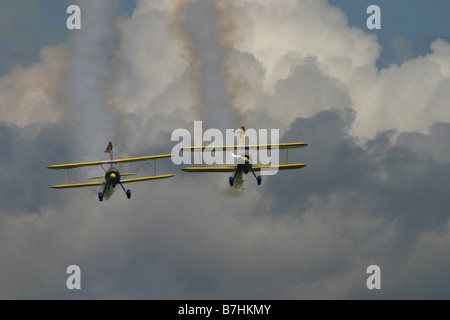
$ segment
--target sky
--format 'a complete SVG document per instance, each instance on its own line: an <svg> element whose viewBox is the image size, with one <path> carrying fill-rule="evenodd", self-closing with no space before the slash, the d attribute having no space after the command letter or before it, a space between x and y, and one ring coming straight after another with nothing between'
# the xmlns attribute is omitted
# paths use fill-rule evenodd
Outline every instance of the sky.
<svg viewBox="0 0 450 320"><path fill-rule="evenodd" d="M73 0L0 1L0 299L450 299L450 216L450 112L450 2L443 0L380 1L336 0L227 1L211 0ZM194 121L203 121L204 128L233 129L241 127L279 130L281 142L308 142L308 147L289 151L289 161L308 164L305 168L264 176L261 186L248 174L241 189L230 188L227 174L185 173L168 159L157 160L158 174L175 174L175 178L130 184L132 196L130 200L119 190L107 201L99 202L96 188L54 190L51 185L67 183L67 173L45 169L47 165L103 159L108 141L113 141L116 158L170 153L177 143L170 138L175 129L193 130ZM81 30L66 29L67 7L73 3L81 8ZM374 264L381 268L381 290L367 289L367 268ZM367 6L375 4L381 9L381 29L367 29ZM67 289L68 265L81 267L81 290ZM103 171L91 168L71 172L72 179L81 182ZM142 176L153 174L152 162L123 167Z"/></svg>

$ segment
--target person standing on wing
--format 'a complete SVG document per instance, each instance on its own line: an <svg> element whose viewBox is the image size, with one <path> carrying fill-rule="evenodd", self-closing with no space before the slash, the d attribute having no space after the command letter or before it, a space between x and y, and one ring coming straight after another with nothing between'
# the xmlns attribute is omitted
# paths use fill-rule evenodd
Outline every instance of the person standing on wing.
<svg viewBox="0 0 450 320"><path fill-rule="evenodd" d="M241 141L242 139L242 144L245 145L246 145L245 128L245 126L242 126L238 129L236 129L233 131L240 134Z"/></svg>

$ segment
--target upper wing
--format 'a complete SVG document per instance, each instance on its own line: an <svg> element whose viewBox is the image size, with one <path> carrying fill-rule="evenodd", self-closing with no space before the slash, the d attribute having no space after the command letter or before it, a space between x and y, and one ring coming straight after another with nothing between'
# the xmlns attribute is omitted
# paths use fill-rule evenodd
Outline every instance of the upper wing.
<svg viewBox="0 0 450 320"><path fill-rule="evenodd" d="M214 167L192 167L182 168L182 171L189 172L233 172L235 171L237 166L233 165L235 166Z"/></svg>
<svg viewBox="0 0 450 320"><path fill-rule="evenodd" d="M72 184L56 185L51 187L54 188L59 189L66 188L77 188L81 187L98 186L103 185L106 183L104 182L93 182L89 183L76 183Z"/></svg>
<svg viewBox="0 0 450 320"><path fill-rule="evenodd" d="M93 162L89 162L77 163L67 164L55 165L47 166L47 168L52 169L56 169L54 170L61 169L67 169L80 167L89 166L99 165L107 163L107 161L95 161Z"/></svg>
<svg viewBox="0 0 450 320"><path fill-rule="evenodd" d="M275 165L269 166L271 165L253 165L252 167L255 171L259 171L262 169L273 169L278 168L276 169L282 170L297 169L302 168L306 166L306 164L303 164L299 163L297 164L291 164Z"/></svg>
<svg viewBox="0 0 450 320"><path fill-rule="evenodd" d="M171 154L167 154L163 155L159 155L151 156L139 157L123 159L111 160L109 160L105 163L114 163L112 164L119 163L124 163L133 162L150 160L154 159L169 158L173 155Z"/></svg>
<svg viewBox="0 0 450 320"><path fill-rule="evenodd" d="M170 175L165 175L153 176L137 178L131 179L121 180L122 183L129 183L143 181L158 179L170 178L171 177L176 176L172 174L168 174Z"/></svg>
<svg viewBox="0 0 450 320"><path fill-rule="evenodd" d="M46 168L58 170L59 169L68 169L87 166L95 166L93 165L111 164L122 163L133 162L151 160L153 159L168 158L172 156L172 154L166 154L164 155L160 155L150 156L140 157L121 159L110 160L98 161L90 162L74 163L70 164L54 165L49 166Z"/></svg>
<svg viewBox="0 0 450 320"><path fill-rule="evenodd" d="M299 148L304 147L308 145L308 143L302 142L298 142L296 143L271 144L255 145L249 145L219 146L209 146L187 147L182 147L181 150L184 151L192 151L190 152L199 151L223 151L232 149L236 150L237 148L242 150L246 148L259 150L261 148L269 150L275 148L282 149Z"/></svg>

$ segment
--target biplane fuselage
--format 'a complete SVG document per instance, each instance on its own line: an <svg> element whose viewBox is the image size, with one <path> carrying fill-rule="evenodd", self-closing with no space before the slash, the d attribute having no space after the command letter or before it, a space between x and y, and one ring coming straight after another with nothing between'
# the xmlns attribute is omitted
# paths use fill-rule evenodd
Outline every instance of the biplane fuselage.
<svg viewBox="0 0 450 320"><path fill-rule="evenodd" d="M237 165L237 169L245 173L245 174L249 174L247 173L252 170L252 164L249 159L249 157L247 154L242 157L243 159L243 163L238 163Z"/></svg>
<svg viewBox="0 0 450 320"><path fill-rule="evenodd" d="M103 194L104 199L109 199L114 192L116 185L120 183L120 177L121 179L120 172L115 168L111 168L105 172L105 182L106 182Z"/></svg>

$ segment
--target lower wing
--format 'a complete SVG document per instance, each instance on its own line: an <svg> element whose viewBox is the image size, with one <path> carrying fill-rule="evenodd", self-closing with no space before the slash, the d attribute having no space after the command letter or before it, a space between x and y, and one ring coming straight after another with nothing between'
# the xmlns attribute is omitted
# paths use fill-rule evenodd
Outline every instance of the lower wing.
<svg viewBox="0 0 450 320"><path fill-rule="evenodd" d="M78 188L83 187L98 186L103 185L106 183L104 182L93 182L89 183L77 183L71 184L57 185L50 187L53 188L57 189L68 188Z"/></svg>
<svg viewBox="0 0 450 320"><path fill-rule="evenodd" d="M174 177L176 175L170 174L169 175L165 175L153 176L138 178L131 179L121 180L121 183L130 183L143 181L159 179L162 179Z"/></svg>
<svg viewBox="0 0 450 320"><path fill-rule="evenodd" d="M233 165L235 166L216 167L192 167L182 168L182 171L189 172L232 172L236 171L237 166Z"/></svg>
<svg viewBox="0 0 450 320"><path fill-rule="evenodd" d="M189 172L235 172L237 167L235 164L234 166L216 167L191 167L183 168L182 171ZM252 167L255 171L259 171L262 169L276 169L281 170L298 169L306 166L306 164L302 164L298 163L300 164L293 164L275 165L269 166L271 165L253 165Z"/></svg>
<svg viewBox="0 0 450 320"><path fill-rule="evenodd" d="M302 168L306 166L306 164L302 164L300 163L298 164L293 164L275 165L271 166L269 165L254 165L252 166L255 171L258 171L262 169L273 169L284 170L297 169Z"/></svg>
<svg viewBox="0 0 450 320"><path fill-rule="evenodd" d="M57 185L51 187L57 189L68 188L76 188L85 187L98 186L105 185L106 182L91 182L89 183L75 183L71 184ZM143 181L149 180L160 179L169 178L175 176L172 174L170 175L163 175L147 177L123 180L119 181L122 183L129 183Z"/></svg>

